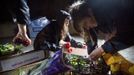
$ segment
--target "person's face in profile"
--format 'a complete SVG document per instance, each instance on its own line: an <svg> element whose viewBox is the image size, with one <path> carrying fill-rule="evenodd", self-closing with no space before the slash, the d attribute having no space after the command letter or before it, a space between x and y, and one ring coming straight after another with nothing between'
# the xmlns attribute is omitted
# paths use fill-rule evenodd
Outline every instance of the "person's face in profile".
<svg viewBox="0 0 134 75"><path fill-rule="evenodd" d="M65 39L66 36L69 31L69 28L70 20L66 18L64 21L63 30L62 28L61 34L63 39Z"/></svg>
<svg viewBox="0 0 134 75"><path fill-rule="evenodd" d="M81 20L80 20L78 24L80 25L78 25L81 32L80 31L80 36L84 37L84 34L86 30L87 32L92 28L96 27L97 25L96 20L93 18L89 17L85 17Z"/></svg>
<svg viewBox="0 0 134 75"><path fill-rule="evenodd" d="M84 29L88 30L97 26L96 20L94 18L88 17L83 18L80 22L79 20L79 27L80 25L82 29Z"/></svg>

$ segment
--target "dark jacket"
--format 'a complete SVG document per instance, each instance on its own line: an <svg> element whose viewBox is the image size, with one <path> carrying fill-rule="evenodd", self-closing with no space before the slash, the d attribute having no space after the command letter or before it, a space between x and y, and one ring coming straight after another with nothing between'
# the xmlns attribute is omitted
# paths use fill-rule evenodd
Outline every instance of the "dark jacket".
<svg viewBox="0 0 134 75"><path fill-rule="evenodd" d="M57 34L59 34L57 30L59 29L57 29L57 25L58 25L56 21L53 21L45 27L38 33L34 42L34 49L37 50L44 49L48 49L55 50L57 48L59 39L60 39L60 36Z"/></svg>
<svg viewBox="0 0 134 75"><path fill-rule="evenodd" d="M89 2L87 2L92 10L96 19L98 24L97 28L94 29L99 30L105 33L112 33L112 31L116 30L116 32L115 36L105 42L102 46L103 49L107 52L114 53L118 51L119 50L121 50L129 47L133 45L134 45L134 0L86 0Z"/></svg>
<svg viewBox="0 0 134 75"><path fill-rule="evenodd" d="M4 17L10 17L5 15L7 14L4 14L4 13L2 9L7 10L5 11L8 15L9 14L9 12L12 17L13 21L24 25L29 23L29 19L30 17L29 12L29 8L27 4L27 0L1 0L0 3L0 7L2 11L3 13L1 16Z"/></svg>
<svg viewBox="0 0 134 75"><path fill-rule="evenodd" d="M57 30L59 29L58 26L59 28L57 21L50 21L52 22L45 27L38 33L36 38L34 42L34 49L37 50L47 50L50 51L48 50L52 51L56 51L60 49L59 45L60 37L60 32ZM64 41L72 43L71 44L71 46L76 47L82 47L82 44L79 42L77 42L71 38L70 34L68 32L67 36Z"/></svg>

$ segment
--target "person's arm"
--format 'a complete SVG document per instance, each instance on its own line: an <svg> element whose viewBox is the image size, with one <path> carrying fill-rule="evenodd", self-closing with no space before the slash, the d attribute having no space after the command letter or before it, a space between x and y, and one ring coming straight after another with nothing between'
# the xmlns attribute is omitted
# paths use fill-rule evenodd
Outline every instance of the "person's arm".
<svg viewBox="0 0 134 75"><path fill-rule="evenodd" d="M131 46L132 46L134 41L132 37L133 35L128 36L130 35L126 36L128 35L124 36L126 35L116 35L116 36L105 42L102 46L102 48L103 48L105 52L111 53L115 53L120 50L122 50ZM125 34L124 32L123 34Z"/></svg>
<svg viewBox="0 0 134 75"><path fill-rule="evenodd" d="M18 32L16 36L14 37L13 41L14 41L18 38L22 39L23 40L28 42L30 46L31 42L31 39L28 37L27 32L27 25L29 24L30 20L29 16L30 18L29 13L29 8L27 4L27 1L25 0L17 0L17 2L14 1L15 7L14 5L15 9L16 10L11 10L11 14L16 16L15 19L13 18L15 23L17 24L18 28Z"/></svg>
<svg viewBox="0 0 134 75"><path fill-rule="evenodd" d="M66 42L70 42L72 47L74 47L83 48L83 44L82 43L77 41L73 39L69 33L68 33L65 39Z"/></svg>
<svg viewBox="0 0 134 75"><path fill-rule="evenodd" d="M127 31L127 34L123 32L122 34L120 33L119 33L115 35L117 36L113 37L104 43L101 47L97 48L90 53L89 58L90 59L95 60L102 56L102 55L104 52L107 53L113 53L111 54L118 53L116 52L120 50L124 50L124 49L129 47L133 45L134 45L134 36L130 34L133 32L128 33Z"/></svg>
<svg viewBox="0 0 134 75"><path fill-rule="evenodd" d="M18 24L18 30L19 30L17 34L13 39L13 42L15 42L15 40L19 38L29 43L28 44L29 46L31 43L31 39L28 37L27 32L27 26L25 25Z"/></svg>

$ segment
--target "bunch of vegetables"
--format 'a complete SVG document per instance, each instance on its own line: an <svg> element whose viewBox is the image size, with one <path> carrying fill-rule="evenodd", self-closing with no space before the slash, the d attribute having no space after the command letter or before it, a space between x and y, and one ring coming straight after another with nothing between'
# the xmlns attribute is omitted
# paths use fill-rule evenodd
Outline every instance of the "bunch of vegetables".
<svg viewBox="0 0 134 75"><path fill-rule="evenodd" d="M16 39L15 39L14 43L17 45L21 45L21 44L26 47L31 44L26 40L20 39L22 38L18 38Z"/></svg>
<svg viewBox="0 0 134 75"><path fill-rule="evenodd" d="M85 70L89 70L88 69L90 65L89 61L86 59L83 58L85 57L74 55L69 54L71 55L66 55L66 59L68 59L67 64L72 66L75 70L73 71L75 72L83 74L84 73L85 74L89 74L86 72L90 72Z"/></svg>
<svg viewBox="0 0 134 75"><path fill-rule="evenodd" d="M0 46L0 55L4 55L14 53L20 51L20 49L23 47L20 45L13 46L15 45L9 43L2 45L1 43Z"/></svg>
<svg viewBox="0 0 134 75"><path fill-rule="evenodd" d="M81 56L73 55L69 54L71 55L66 55L65 59L66 58L68 60L66 64L70 65L75 69L74 72L82 74L95 75L107 75L105 74L101 74L104 73L108 73L103 71L107 71L108 69L105 64L102 63L102 60L93 61L89 60L86 58Z"/></svg>

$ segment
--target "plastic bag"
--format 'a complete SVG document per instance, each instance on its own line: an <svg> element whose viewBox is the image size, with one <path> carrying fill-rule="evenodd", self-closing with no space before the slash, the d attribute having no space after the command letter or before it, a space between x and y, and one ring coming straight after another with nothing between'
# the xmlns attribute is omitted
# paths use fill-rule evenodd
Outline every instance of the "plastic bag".
<svg viewBox="0 0 134 75"><path fill-rule="evenodd" d="M65 72L72 69L72 67L68 65L66 65L63 59L63 52L60 50L58 50L58 51L54 53L53 57L51 57L43 61L40 66L35 69L31 70L28 74L29 75L56 75L60 73Z"/></svg>
<svg viewBox="0 0 134 75"><path fill-rule="evenodd" d="M30 31L30 36L31 38L35 38L39 31L41 31L44 27L50 23L50 21L45 17L41 17L41 18L31 21L29 25L28 24L29 33Z"/></svg>

